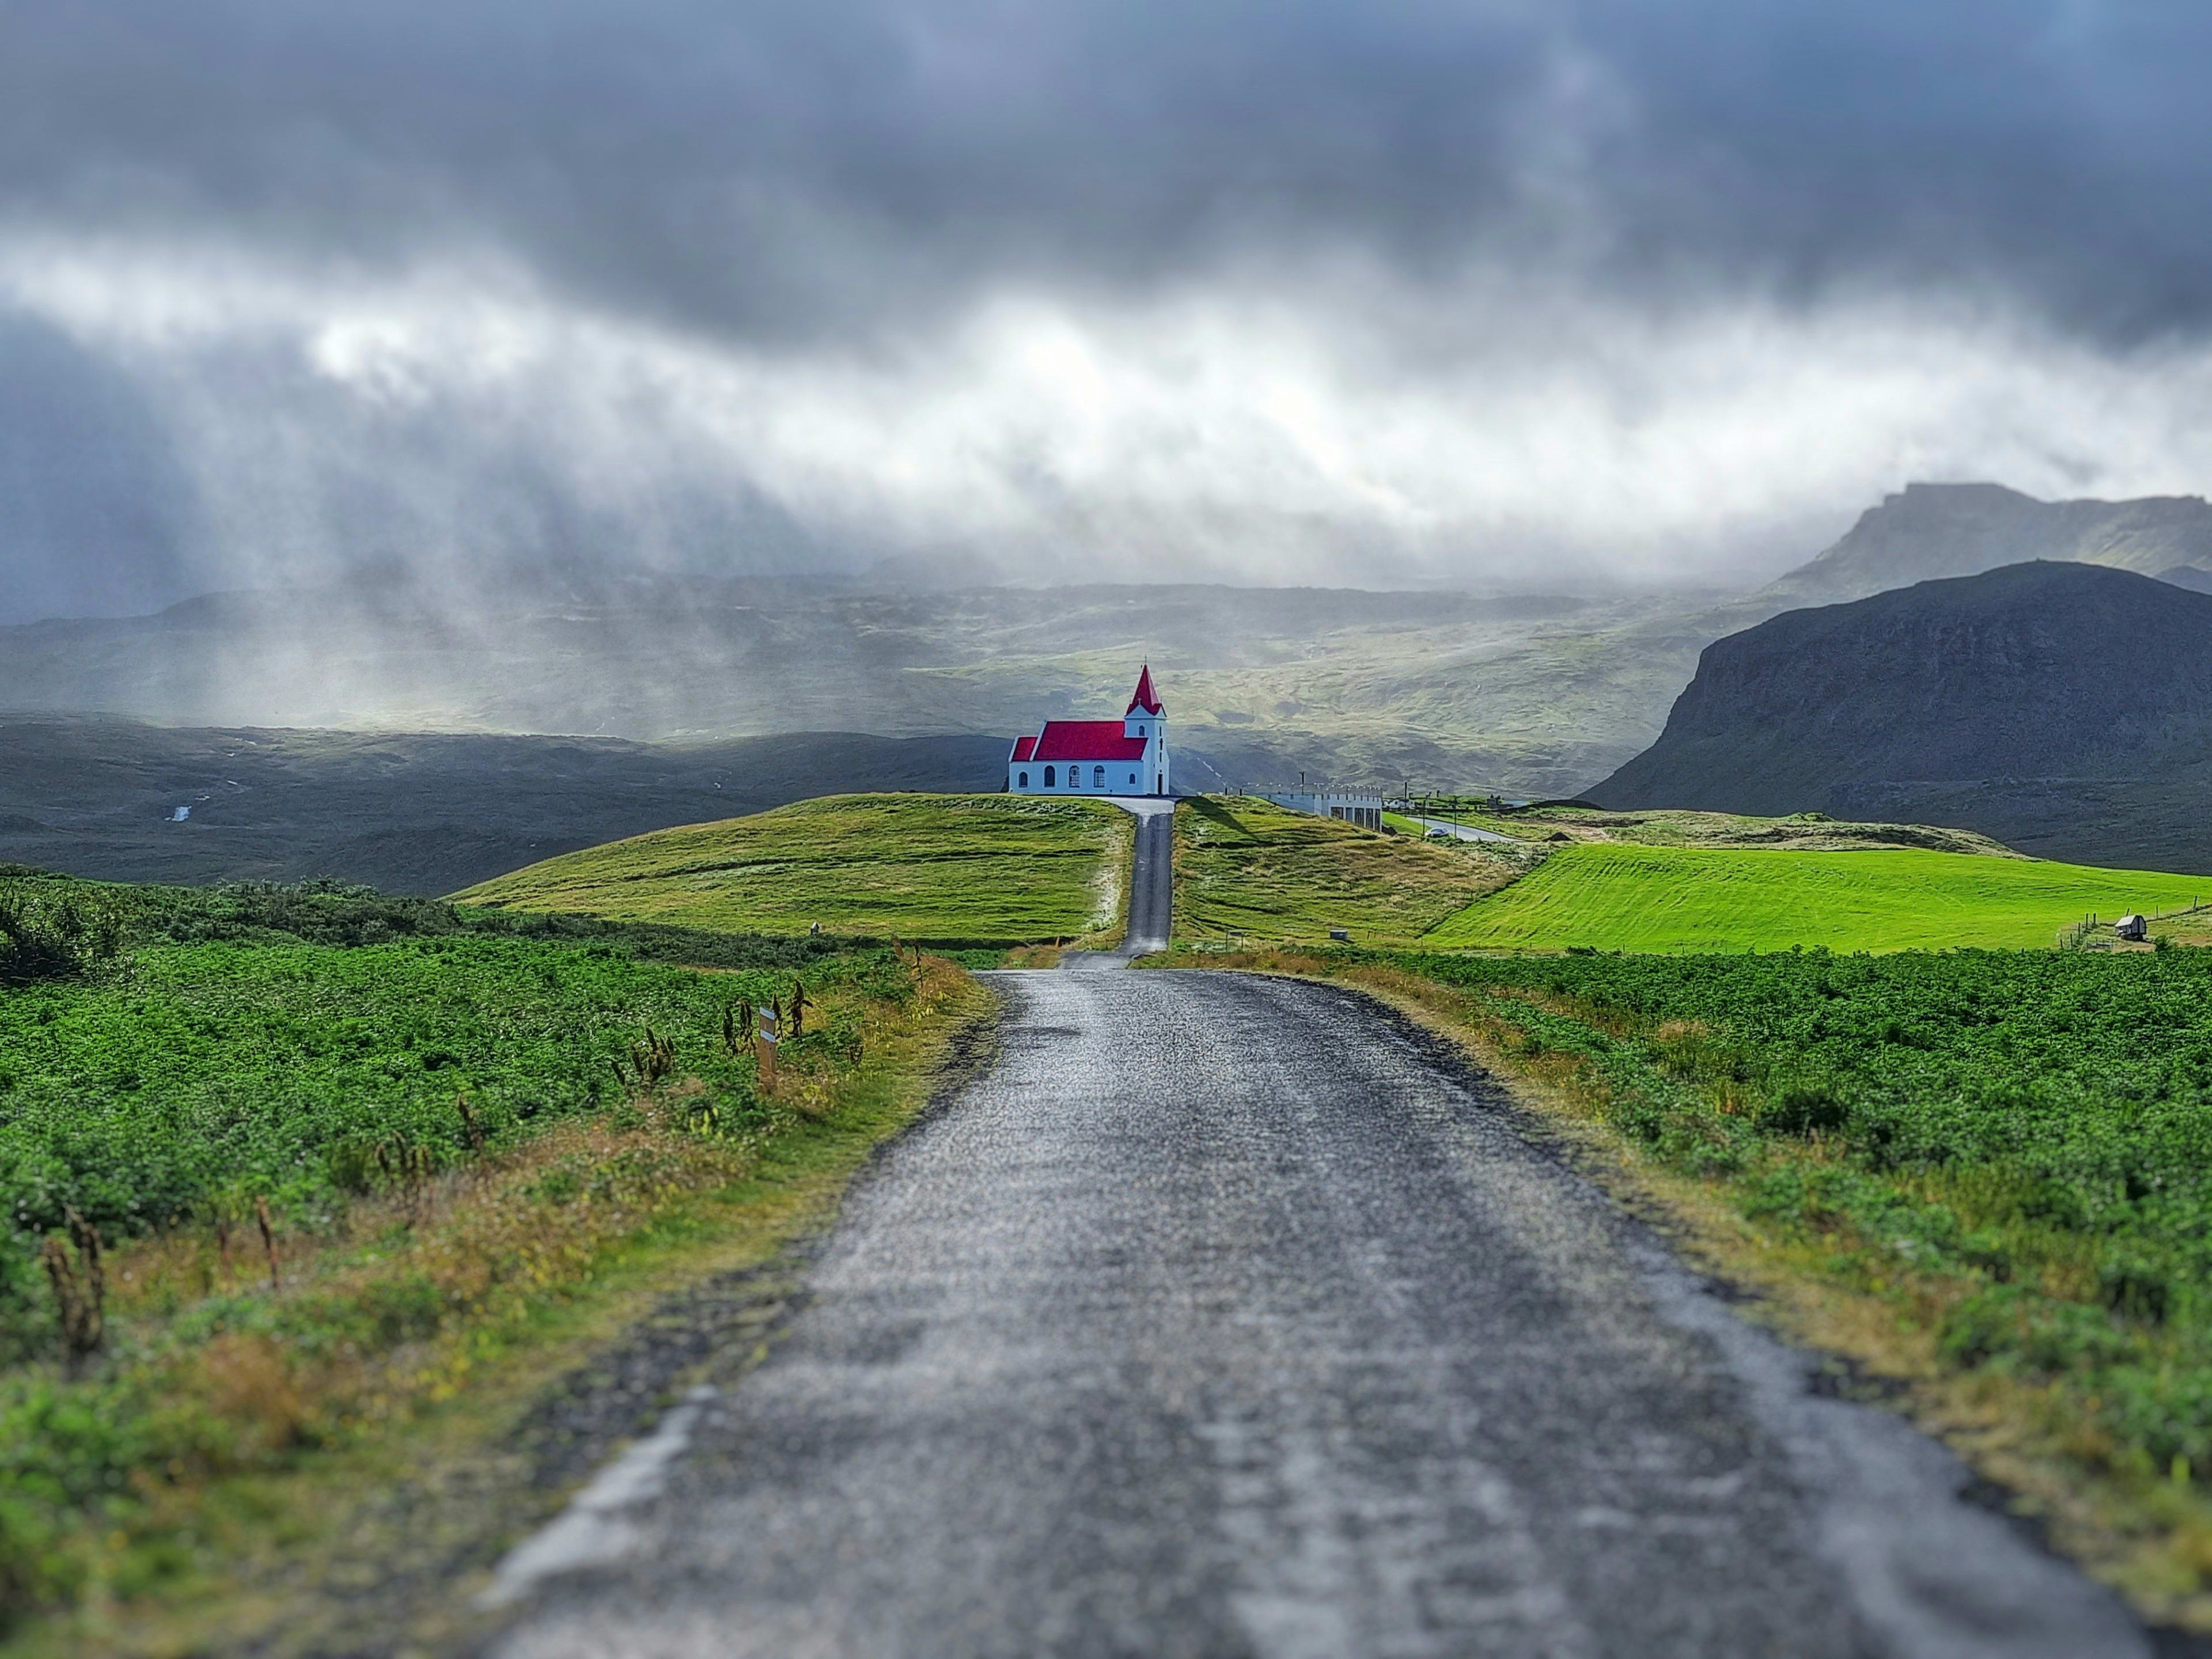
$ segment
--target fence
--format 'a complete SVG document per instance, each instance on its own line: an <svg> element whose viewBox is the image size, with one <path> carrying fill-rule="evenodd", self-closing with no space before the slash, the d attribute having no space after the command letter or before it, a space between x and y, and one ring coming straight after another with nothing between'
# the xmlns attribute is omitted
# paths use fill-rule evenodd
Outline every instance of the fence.
<svg viewBox="0 0 2212 1659"><path fill-rule="evenodd" d="M2057 931L2057 947L2061 950L2084 950L2092 948L2091 939L2100 928L2112 925L2100 922L2094 913ZM2145 921L2152 923L2170 921L2203 912L2209 907L2201 899L2193 898L2188 906L2161 913L2146 913Z"/></svg>

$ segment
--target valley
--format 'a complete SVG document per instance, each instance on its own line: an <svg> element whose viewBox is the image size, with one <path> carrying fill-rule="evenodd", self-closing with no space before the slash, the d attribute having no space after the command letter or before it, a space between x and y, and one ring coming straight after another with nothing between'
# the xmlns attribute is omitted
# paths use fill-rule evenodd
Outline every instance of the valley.
<svg viewBox="0 0 2212 1659"><path fill-rule="evenodd" d="M1072 1388L908 1420L948 1343L965 1355L1018 1328L1098 1364L1232 1367L1267 1419L1243 1455L1286 1480L1326 1469L1298 1502L1364 1504L1342 1450L1302 1462L1271 1448L1366 1397L1341 1331L1380 1316L1323 1264L1262 1269L1251 1243L1351 1203L1394 1215L1423 1298L1534 1355L1525 1368L1473 1346L1419 1385L1477 1403L1480 1456L1533 1517L1476 1546L1449 1505L1428 1518L1531 1595L1589 1571L1560 1515L1592 1492L1667 1519L1705 1500L1622 1465L1587 1490L1532 1474L1595 1411L1772 1494L1754 1553L1771 1587L1736 1595L1736 1568L1692 1600L1766 1629L1777 1605L1839 1653L1875 1628L2094 1631L2101 1651L2212 1630L2212 1362L2198 1128L2211 856L2192 807L2212 754L2212 604L2175 573L2212 567L2188 502L2052 503L1916 486L1791 575L1733 601L1198 588L774 592L638 582L618 592L524 586L487 628L416 595L230 596L133 622L40 625L9 635L0 726L0 1194L19 1218L0 1273L0 1638L24 1654L349 1651L364 1592L425 1653L553 1651L580 1628L652 1632L679 1650L761 1587L682 1565L726 1547L719 1516L761 1498L760 1423L784 1425L774 1513L840 1519L817 1455L848 1424L887 1457L875 1510L918 1551L982 1523L1097 1496L1049 1452ZM1850 1466L1895 1456L1923 1471L1913 1514L2014 1588L1984 1604L1966 1579L1900 1595L1808 1544L1811 1480L1772 1429L1814 1397ZM1006 732L1091 709L1147 651L1174 718L1180 798L1144 836L1109 800L1006 792ZM1239 787L1338 768L1413 784L1420 817L1480 830L1456 839L1286 811ZM558 1565L567 1496L621 1487L624 1443L672 1425L673 1488L611 1504L601 1577ZM1144 1462L1126 1498L1178 1559L1219 1500L1212 1449ZM1567 1306L1524 1307L1449 1261L1503 1251L1584 1287ZM1018 1563L988 1583L1091 1583L1048 1528L984 1527ZM2127 1604L1947 1495L1972 1470ZM1620 1382L1543 1413L1492 1408L1576 1354ZM1214 1306L1115 1288L1150 1257L1115 1231L1137 1224ZM1310 1395L1281 1376L1255 1284L1304 1353L1331 1356ZM880 1576L885 1619L935 1608L958 1572ZM1224 1618L1214 1580L1161 1569L1182 1601L1161 1631ZM1139 1389L1101 1399L1115 1433L1164 1433ZM1425 1545L1376 1538L1376 1571L1442 1571ZM1674 1594L1663 1550L1637 1543L1615 1564ZM1028 1424L1019 1480L976 1424ZM1474 1452L1377 1455L1456 1479Z"/></svg>

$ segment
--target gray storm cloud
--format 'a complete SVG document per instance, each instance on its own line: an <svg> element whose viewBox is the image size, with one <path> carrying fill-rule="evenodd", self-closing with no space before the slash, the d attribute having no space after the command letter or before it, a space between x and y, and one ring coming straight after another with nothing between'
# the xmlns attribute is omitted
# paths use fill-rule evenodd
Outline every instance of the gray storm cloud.
<svg viewBox="0 0 2212 1659"><path fill-rule="evenodd" d="M1792 560L1905 477L1989 477L2045 495L2199 491L2212 475L2209 117L2193 84L2212 45L2212 18L2183 5L308 5L267 3L0 8L0 617L137 607L216 584L311 579L361 563L478 573L536 560L728 571L854 568L912 553L979 558L1017 575L1483 582L1728 580Z"/></svg>

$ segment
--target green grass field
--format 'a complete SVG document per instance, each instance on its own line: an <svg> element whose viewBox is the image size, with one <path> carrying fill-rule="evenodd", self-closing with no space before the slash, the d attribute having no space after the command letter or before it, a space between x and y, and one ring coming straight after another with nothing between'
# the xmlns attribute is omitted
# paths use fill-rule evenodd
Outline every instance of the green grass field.
<svg viewBox="0 0 2212 1659"><path fill-rule="evenodd" d="M1512 868L1469 847L1428 844L1411 836L1379 835L1334 819L1295 812L1253 798L1208 797L1184 803L1177 811L1175 936L1180 941L1317 942L1335 928L1347 929L1358 942L1381 945L1409 942L1511 876Z"/></svg>
<svg viewBox="0 0 2212 1659"><path fill-rule="evenodd" d="M771 934L804 933L815 922L836 934L1013 944L1080 935L1113 922L1135 823L1121 810L1097 801L988 795L881 794L826 797L741 818L664 830L563 855L477 885L458 896L468 904Z"/></svg>
<svg viewBox="0 0 2212 1659"><path fill-rule="evenodd" d="M1627 845L1565 846L1520 882L1464 909L1424 938L1424 945L1442 948L1561 949L1572 946L1634 951L1717 951L1819 945L1839 951L1960 946L2048 948L2060 928L2093 911L2106 921L2128 910L2172 910L2212 895L2212 878L1908 849L1842 852L1690 849Z"/></svg>

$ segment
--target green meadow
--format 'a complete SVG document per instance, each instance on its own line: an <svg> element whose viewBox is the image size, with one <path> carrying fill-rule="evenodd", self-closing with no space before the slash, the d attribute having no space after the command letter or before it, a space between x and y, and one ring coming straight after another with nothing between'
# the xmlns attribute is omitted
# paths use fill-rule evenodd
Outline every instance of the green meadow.
<svg viewBox="0 0 2212 1659"><path fill-rule="evenodd" d="M1839 951L1948 948L2050 948L2060 929L2092 912L2106 921L2126 912L2175 910L2212 895L2212 878L1903 848L1857 851L1724 850L1612 844L1565 846L1516 883L1461 910L1422 939L1426 947L1558 950L1569 946L1641 952L1725 951L1820 946Z"/></svg>
<svg viewBox="0 0 2212 1659"><path fill-rule="evenodd" d="M1077 936L1113 924L1132 842L1134 819L1103 801L988 795L877 794L825 797L740 818L664 830L557 857L473 887L458 896L465 903L510 910L580 914L619 921L769 934L803 933L816 923L832 934L1010 945Z"/></svg>

